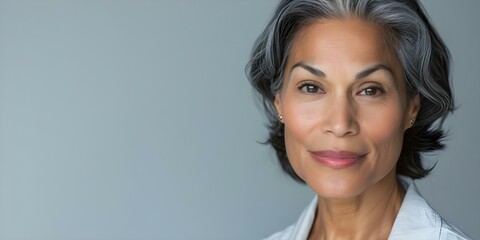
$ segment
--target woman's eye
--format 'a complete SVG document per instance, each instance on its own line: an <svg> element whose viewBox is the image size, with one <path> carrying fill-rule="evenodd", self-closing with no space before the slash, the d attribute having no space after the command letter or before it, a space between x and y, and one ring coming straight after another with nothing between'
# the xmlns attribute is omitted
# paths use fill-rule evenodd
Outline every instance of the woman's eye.
<svg viewBox="0 0 480 240"><path fill-rule="evenodd" d="M368 87L364 89L358 94L360 95L371 96L375 96L383 94L383 90L381 88L377 87Z"/></svg>
<svg viewBox="0 0 480 240"><path fill-rule="evenodd" d="M317 93L322 90L319 87L314 85L310 83L306 83L302 85L299 88L300 90L305 92L308 93L312 94Z"/></svg>

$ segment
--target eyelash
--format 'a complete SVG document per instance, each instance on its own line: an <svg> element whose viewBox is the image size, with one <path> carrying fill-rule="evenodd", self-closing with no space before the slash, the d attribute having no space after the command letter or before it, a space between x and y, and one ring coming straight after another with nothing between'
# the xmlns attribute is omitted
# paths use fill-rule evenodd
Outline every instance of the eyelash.
<svg viewBox="0 0 480 240"><path fill-rule="evenodd" d="M314 83L310 82L304 82L297 88L301 91L307 94L311 94L324 93L323 89L322 89ZM382 95L386 92L383 88L375 86L369 86L362 89L362 90L357 93L357 95L366 96L370 96L374 97ZM366 90L367 91L373 91L372 95L367 94ZM315 92L310 92L309 90L313 90Z"/></svg>

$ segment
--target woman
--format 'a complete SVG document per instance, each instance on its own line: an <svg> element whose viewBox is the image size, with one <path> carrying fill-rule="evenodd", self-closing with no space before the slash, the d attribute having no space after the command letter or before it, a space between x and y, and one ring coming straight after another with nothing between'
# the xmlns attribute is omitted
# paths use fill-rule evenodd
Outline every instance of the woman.
<svg viewBox="0 0 480 240"><path fill-rule="evenodd" d="M427 176L431 169L422 167L421 153L442 149L442 123L448 113L453 110L453 101L449 81L449 52L425 16L419 2L411 0L284 0L279 5L273 18L256 42L247 70L249 79L262 98L269 121L269 143L275 149L283 170L295 179L308 185L317 195L295 224L271 236L267 239L469 239L461 231L446 223L421 197L412 181Z"/></svg>

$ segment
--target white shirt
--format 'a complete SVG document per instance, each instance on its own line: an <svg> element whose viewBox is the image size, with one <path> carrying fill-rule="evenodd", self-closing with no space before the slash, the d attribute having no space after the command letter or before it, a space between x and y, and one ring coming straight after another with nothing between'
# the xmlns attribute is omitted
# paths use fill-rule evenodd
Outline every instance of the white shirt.
<svg viewBox="0 0 480 240"><path fill-rule="evenodd" d="M436 211L432 209L419 193L416 186L411 178L403 176L398 176L399 181L407 191L399 211L390 234L387 240L403 240L407 239L424 240L466 240L471 239L454 226L448 224ZM308 207L303 212L297 222L280 232L277 232L264 240L305 240L307 239L315 217L318 199L315 197Z"/></svg>

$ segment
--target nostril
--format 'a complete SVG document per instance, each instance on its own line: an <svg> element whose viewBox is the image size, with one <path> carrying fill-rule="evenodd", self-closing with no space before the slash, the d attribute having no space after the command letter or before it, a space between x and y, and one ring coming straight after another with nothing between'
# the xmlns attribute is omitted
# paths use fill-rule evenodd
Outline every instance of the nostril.
<svg viewBox="0 0 480 240"><path fill-rule="evenodd" d="M352 135L356 135L359 131L359 127L357 122L353 116L345 115L341 116L337 115L336 117L332 117L328 119L324 122L325 126L324 127L325 132L332 134L338 137L348 136Z"/></svg>

